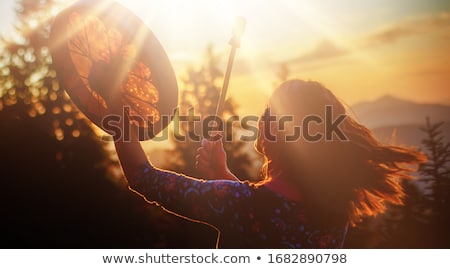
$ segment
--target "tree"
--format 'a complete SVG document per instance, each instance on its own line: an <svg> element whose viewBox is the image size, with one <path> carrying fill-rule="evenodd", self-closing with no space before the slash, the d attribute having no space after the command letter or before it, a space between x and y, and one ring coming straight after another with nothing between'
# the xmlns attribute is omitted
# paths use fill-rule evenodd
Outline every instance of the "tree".
<svg viewBox="0 0 450 269"><path fill-rule="evenodd" d="M421 180L428 184L427 188L430 192L425 195L434 204L433 206L436 210L435 214L439 214L443 213L443 209L449 208L450 198L450 142L443 142L444 137L440 129L444 122L432 123L428 117L426 119L426 125L420 129L426 133L427 137L421 141L425 148L429 162L425 163L419 169L424 176Z"/></svg>
<svg viewBox="0 0 450 269"><path fill-rule="evenodd" d="M25 0L19 2L17 12L19 21L16 27L18 33L13 40L3 40L5 47L0 59L0 90L1 102L0 109L17 118L33 118L38 126L63 143L71 143L81 137L96 136L91 127L78 111L60 86L56 78L56 73L51 66L51 56L47 44L50 28L51 17L47 14L56 6L54 1L35 1ZM64 155L60 158L68 157L68 153Z"/></svg>
<svg viewBox="0 0 450 269"><path fill-rule="evenodd" d="M0 59L0 157L1 168L0 177L2 187L0 191L0 204L3 223L1 248L143 248L188 247L194 245L184 241L182 232L175 232L177 219L168 215L155 206L151 206L126 188L122 177L113 177L110 171L119 169L116 163L111 160L108 152L90 124L72 103L58 83L47 44L50 28L52 10L55 10L55 0L23 0L18 2L16 34L13 38L3 38Z"/></svg>
<svg viewBox="0 0 450 269"><path fill-rule="evenodd" d="M421 141L423 145L429 161L421 165L419 170L423 176L422 181L427 184L426 187L427 192L425 195L432 213L432 223L438 226L436 237L442 241L448 248L449 237L446 231L447 228L450 223L450 142L445 142L441 128L444 122L432 123L427 116L425 126L420 129L426 133L427 137Z"/></svg>

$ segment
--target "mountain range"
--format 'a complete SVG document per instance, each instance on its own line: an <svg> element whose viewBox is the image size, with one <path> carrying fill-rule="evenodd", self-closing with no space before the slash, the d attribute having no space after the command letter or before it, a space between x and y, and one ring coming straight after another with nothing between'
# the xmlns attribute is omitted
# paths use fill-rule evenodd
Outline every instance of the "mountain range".
<svg viewBox="0 0 450 269"><path fill-rule="evenodd" d="M441 128L446 141L450 141L450 105L417 103L391 96L384 96L372 102L364 102L354 105L350 109L358 121L371 129L380 140L386 143L390 143L411 146L420 146L421 140L425 138L426 134L419 129L426 125L426 117L429 117L432 123L441 122L445 122Z"/></svg>

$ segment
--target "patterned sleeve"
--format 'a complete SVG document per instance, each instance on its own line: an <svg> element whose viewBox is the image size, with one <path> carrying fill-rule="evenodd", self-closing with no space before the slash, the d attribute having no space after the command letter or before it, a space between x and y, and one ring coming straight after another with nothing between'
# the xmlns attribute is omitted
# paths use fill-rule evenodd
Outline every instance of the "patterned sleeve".
<svg viewBox="0 0 450 269"><path fill-rule="evenodd" d="M145 197L146 201L153 202L171 212L193 220L205 222L220 228L220 224L230 218L235 209L246 199L250 196L251 187L248 183L226 180L202 180L175 173L175 172L166 171L153 167L148 161L144 166L141 174L129 181L130 188Z"/></svg>

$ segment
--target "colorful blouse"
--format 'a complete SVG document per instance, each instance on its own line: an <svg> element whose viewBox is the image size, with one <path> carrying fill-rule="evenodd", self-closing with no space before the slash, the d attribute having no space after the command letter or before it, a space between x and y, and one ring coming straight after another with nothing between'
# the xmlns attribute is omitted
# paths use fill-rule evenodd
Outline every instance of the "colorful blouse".
<svg viewBox="0 0 450 269"><path fill-rule="evenodd" d="M140 176L133 178L129 183L131 188L142 195L150 202L154 202L169 212L192 220L206 223L213 226L219 230L218 248L338 248L342 246L346 233L346 225L319 229L308 223L304 215L304 210L301 203L290 200L268 189L264 185L256 186L247 182L224 180L202 180L171 172L157 169L146 163Z"/></svg>

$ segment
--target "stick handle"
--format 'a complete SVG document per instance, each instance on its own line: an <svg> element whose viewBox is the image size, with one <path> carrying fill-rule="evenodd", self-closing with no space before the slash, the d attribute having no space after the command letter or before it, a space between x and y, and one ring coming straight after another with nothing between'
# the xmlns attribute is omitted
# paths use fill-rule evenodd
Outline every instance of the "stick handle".
<svg viewBox="0 0 450 269"><path fill-rule="evenodd" d="M215 116L218 117L222 114L226 96L230 79L231 73L236 52L237 48L240 48L241 38L245 29L246 21L244 17L236 17L234 23L232 31L232 37L229 43L231 46L231 51L229 57L226 71L222 88L220 94L216 110Z"/></svg>
<svg viewBox="0 0 450 269"><path fill-rule="evenodd" d="M229 43L231 46L231 51L228 60L227 67L224 79L222 88L220 92L219 98L216 109L215 116L216 118L220 117L223 111L226 97L232 69L236 51L240 46L240 41L245 29L246 21L244 17L236 17L234 23L232 33L232 37ZM213 132L217 131L218 125L217 123L213 129ZM213 137L213 139L217 137Z"/></svg>
<svg viewBox="0 0 450 269"><path fill-rule="evenodd" d="M229 83L234 60L236 52L237 47L233 46L231 50L224 79L222 89L220 93L219 99L217 104L215 116L219 117L222 114Z"/></svg>

